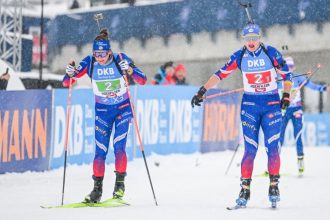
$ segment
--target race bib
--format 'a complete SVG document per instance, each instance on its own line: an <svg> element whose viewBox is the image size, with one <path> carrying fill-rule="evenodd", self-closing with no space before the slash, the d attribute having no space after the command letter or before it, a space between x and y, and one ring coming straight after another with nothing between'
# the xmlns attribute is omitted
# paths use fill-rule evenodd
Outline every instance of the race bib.
<svg viewBox="0 0 330 220"><path fill-rule="evenodd" d="M277 89L277 85L275 79L275 77L271 70L269 71L253 73L245 73L244 76L243 80L244 86L244 90L247 92L251 92L255 93L260 92L268 92Z"/></svg>
<svg viewBox="0 0 330 220"><path fill-rule="evenodd" d="M258 73L247 73L246 76L249 84L265 84L270 82L271 80L271 75L270 71L266 71L268 72Z"/></svg>
<svg viewBox="0 0 330 220"><path fill-rule="evenodd" d="M114 80L112 80L98 81L96 83L97 87L99 92L110 92L108 91L114 92L119 91L121 87L120 82L120 80L118 79Z"/></svg>
<svg viewBox="0 0 330 220"><path fill-rule="evenodd" d="M93 80L93 88L94 94L98 96L110 98L111 97L121 96L126 93L126 87L125 82L123 78L118 78L120 79L106 80Z"/></svg>

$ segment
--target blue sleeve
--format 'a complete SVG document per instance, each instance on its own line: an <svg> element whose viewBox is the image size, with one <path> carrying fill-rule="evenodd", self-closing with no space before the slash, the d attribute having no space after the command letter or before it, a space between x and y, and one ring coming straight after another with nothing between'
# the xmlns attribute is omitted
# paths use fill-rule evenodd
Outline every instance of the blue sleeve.
<svg viewBox="0 0 330 220"><path fill-rule="evenodd" d="M292 72L289 71L289 68L284 59L282 55L276 48L269 46L267 46L267 48L268 54L272 62L276 69L279 69L282 74L284 74L285 77L284 78L285 81L291 81L292 83Z"/></svg>
<svg viewBox="0 0 330 220"><path fill-rule="evenodd" d="M82 72L89 73L89 71L91 64L92 60L92 56L88 56L86 57L80 62L78 68L77 66L77 71L79 72L78 74Z"/></svg>
<svg viewBox="0 0 330 220"><path fill-rule="evenodd" d="M89 69L92 61L92 56L87 56L80 62L78 67L77 68L73 77L74 78L79 78L86 74L86 73L88 74L89 73ZM63 79L63 84L66 88L68 86L70 78L66 73ZM73 84L76 80L73 79Z"/></svg>
<svg viewBox="0 0 330 220"><path fill-rule="evenodd" d="M238 68L241 69L241 60L243 49L242 47L241 49L237 51L233 54L231 55L229 60L227 61L225 65L220 68L220 69L215 72L215 75L219 77L220 81L221 80L225 78L232 72Z"/></svg>
<svg viewBox="0 0 330 220"><path fill-rule="evenodd" d="M305 86L310 89L317 91L324 92L322 91L326 91L327 87L326 86L315 83L310 80L308 80L306 84L305 82ZM300 85L307 79L309 78L301 76L299 78L299 85Z"/></svg>

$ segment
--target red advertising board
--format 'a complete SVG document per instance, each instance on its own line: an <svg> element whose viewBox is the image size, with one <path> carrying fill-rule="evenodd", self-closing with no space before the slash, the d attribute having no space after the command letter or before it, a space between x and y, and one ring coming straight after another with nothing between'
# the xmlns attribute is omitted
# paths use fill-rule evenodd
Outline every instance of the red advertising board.
<svg viewBox="0 0 330 220"><path fill-rule="evenodd" d="M38 35L34 35L33 37L32 60L32 64L35 65L39 65L40 59L40 36ZM48 38L45 34L43 37L42 46L42 50L43 64L45 65L47 64L47 60L48 42Z"/></svg>

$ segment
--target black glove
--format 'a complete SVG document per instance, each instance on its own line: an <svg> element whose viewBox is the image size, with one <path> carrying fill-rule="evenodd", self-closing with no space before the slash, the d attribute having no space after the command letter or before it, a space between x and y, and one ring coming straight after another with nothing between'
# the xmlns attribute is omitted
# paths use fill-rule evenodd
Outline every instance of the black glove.
<svg viewBox="0 0 330 220"><path fill-rule="evenodd" d="M285 92L284 91L281 101L281 109L285 109L284 110L290 105L290 94Z"/></svg>
<svg viewBox="0 0 330 220"><path fill-rule="evenodd" d="M201 104L199 103L203 102L203 97L207 90L206 90L204 86L202 86L199 90L196 95L194 95L191 101L191 104L193 108L196 104L196 106L200 106Z"/></svg>

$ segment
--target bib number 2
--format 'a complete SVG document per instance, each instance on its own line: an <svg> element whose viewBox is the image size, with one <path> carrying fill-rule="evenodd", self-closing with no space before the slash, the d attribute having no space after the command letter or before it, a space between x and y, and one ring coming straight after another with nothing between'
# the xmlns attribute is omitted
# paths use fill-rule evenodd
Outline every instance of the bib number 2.
<svg viewBox="0 0 330 220"><path fill-rule="evenodd" d="M110 82L106 82L105 85L105 90L107 91L111 91L112 90L111 85L112 87L112 83Z"/></svg>
<svg viewBox="0 0 330 220"><path fill-rule="evenodd" d="M268 72L256 73L250 73L246 74L247 79L249 84L265 84L270 82L271 80L271 74L269 70Z"/></svg>

